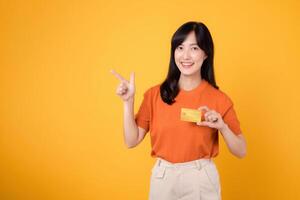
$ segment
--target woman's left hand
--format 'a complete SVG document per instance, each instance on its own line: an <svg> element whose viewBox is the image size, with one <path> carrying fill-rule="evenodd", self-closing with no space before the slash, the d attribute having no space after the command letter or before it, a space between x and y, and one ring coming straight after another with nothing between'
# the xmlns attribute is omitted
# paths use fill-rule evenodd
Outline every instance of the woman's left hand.
<svg viewBox="0 0 300 200"><path fill-rule="evenodd" d="M219 130L223 129L225 126L226 125L223 120L221 115L217 112L214 110L210 109L206 106L202 106L197 109L200 110L203 112L203 110L205 111L204 115L205 121L197 122L197 125L202 126L207 126L211 128L215 128Z"/></svg>

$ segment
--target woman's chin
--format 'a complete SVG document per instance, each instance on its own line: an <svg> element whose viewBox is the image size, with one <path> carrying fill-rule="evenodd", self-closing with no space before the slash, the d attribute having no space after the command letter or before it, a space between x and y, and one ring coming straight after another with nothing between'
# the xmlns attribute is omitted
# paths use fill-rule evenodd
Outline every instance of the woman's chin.
<svg viewBox="0 0 300 200"><path fill-rule="evenodd" d="M180 70L182 75L187 76L192 76L198 74L199 74L199 70L187 69L182 69Z"/></svg>

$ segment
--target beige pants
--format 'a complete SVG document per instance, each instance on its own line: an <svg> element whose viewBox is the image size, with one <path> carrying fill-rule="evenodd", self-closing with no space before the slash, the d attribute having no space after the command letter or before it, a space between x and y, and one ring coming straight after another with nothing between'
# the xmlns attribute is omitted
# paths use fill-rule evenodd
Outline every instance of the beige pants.
<svg viewBox="0 0 300 200"><path fill-rule="evenodd" d="M152 169L150 184L150 188L149 197L150 200L221 200L221 190L219 176L217 168L215 164L212 159L201 159L188 162L180 163L172 163L158 157L156 162Z"/></svg>

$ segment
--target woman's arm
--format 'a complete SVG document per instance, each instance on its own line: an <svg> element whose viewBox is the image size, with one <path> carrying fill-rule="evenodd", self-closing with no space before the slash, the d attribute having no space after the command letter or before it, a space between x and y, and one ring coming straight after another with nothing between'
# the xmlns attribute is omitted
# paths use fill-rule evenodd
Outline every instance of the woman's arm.
<svg viewBox="0 0 300 200"><path fill-rule="evenodd" d="M223 120L221 115L217 112L214 110L209 109L207 106L201 106L201 107L197 109L206 111L204 115L205 121L197 122L197 125L204 126L206 126L217 129L220 131L224 138L226 144L232 154L239 158L242 158L246 156L246 142L244 136L241 134L237 135L233 133L231 129L228 126Z"/></svg>
<svg viewBox="0 0 300 200"><path fill-rule="evenodd" d="M124 101L124 110L123 123L124 141L128 148L130 148L136 145L138 137L138 130L137 125L134 118L134 98L131 99L127 101Z"/></svg>
<svg viewBox="0 0 300 200"><path fill-rule="evenodd" d="M243 135L244 134L235 135L230 129L227 124L224 123L224 126L218 130L221 132L221 133L223 137L228 148L232 154L239 158L242 158L246 156L246 141Z"/></svg>
<svg viewBox="0 0 300 200"><path fill-rule="evenodd" d="M111 70L111 73L115 75L120 81L121 82L117 88L116 93L123 101L124 103L123 127L124 137L124 141L127 147L130 148L134 147L141 142L145 135L146 131L143 129L137 126L134 116L134 107L135 85L135 78L134 73L131 73L129 82L119 74L113 70Z"/></svg>
<svg viewBox="0 0 300 200"><path fill-rule="evenodd" d="M132 148L136 146L143 140L146 133L146 132L147 131L142 128L138 127L134 118L134 98L124 102L124 141L128 148Z"/></svg>

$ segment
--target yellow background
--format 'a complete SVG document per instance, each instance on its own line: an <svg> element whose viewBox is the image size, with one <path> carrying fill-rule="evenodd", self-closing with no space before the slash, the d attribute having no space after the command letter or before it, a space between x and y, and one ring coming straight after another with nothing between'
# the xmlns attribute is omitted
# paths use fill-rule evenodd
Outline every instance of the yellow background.
<svg viewBox="0 0 300 200"><path fill-rule="evenodd" d="M136 91L135 112L140 105L144 91L151 86L160 82L165 78L168 66L171 36L180 25L190 20L203 21L211 31L215 45L215 68L217 82L221 89L233 99L248 146L248 153L245 159L239 159L230 154L221 136L220 155L215 159L221 176L222 194L224 200L285 199L300 199L299 180L300 175L299 96L299 48L300 44L299 1L294 0L236 1L169 0L163 1L129 1L17 1L1 0L1 15L0 104L0 200L67 200L125 199L134 200L147 199L149 186L150 171L156 159L150 157L150 143L149 134L137 148L127 149L124 144L122 129L123 103L114 93L119 81L108 71L113 68L127 78L132 70L136 73Z"/></svg>

